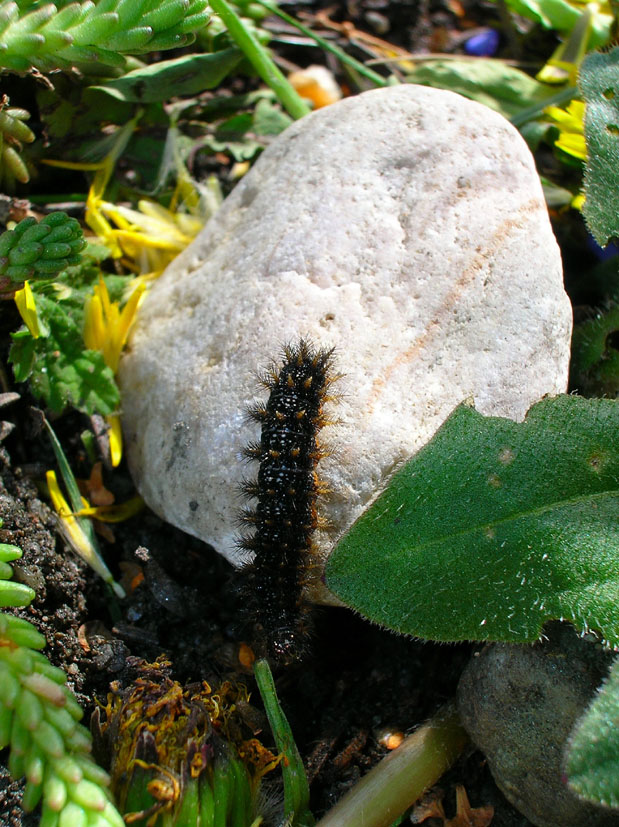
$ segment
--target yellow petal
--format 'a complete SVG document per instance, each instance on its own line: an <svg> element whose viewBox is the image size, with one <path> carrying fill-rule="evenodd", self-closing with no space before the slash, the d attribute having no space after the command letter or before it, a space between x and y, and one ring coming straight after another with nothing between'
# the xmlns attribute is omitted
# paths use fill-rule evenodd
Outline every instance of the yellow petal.
<svg viewBox="0 0 619 827"><path fill-rule="evenodd" d="M98 295L94 294L86 299L85 308L83 339L88 349L95 350L102 350L105 342L105 325L102 305Z"/></svg>
<svg viewBox="0 0 619 827"><path fill-rule="evenodd" d="M118 414L112 414L105 418L109 427L108 433L110 453L111 462L113 467L117 467L120 463L122 456L122 433L120 417Z"/></svg>
<svg viewBox="0 0 619 827"><path fill-rule="evenodd" d="M567 153L582 160L586 160L587 155L585 137L582 135L567 133L562 133L560 137L556 142L555 145Z"/></svg>
<svg viewBox="0 0 619 827"><path fill-rule="evenodd" d="M20 314L29 331L34 339L39 338L42 332L38 316L34 297L28 281L26 280L22 289L15 293L14 299Z"/></svg>
<svg viewBox="0 0 619 827"><path fill-rule="evenodd" d="M60 489L54 470L46 472L46 477L50 498L59 518L59 525L65 538L75 552L91 566L114 590L119 597L124 597L125 593L121 586L114 581L111 573L83 530L78 520L72 512Z"/></svg>
<svg viewBox="0 0 619 827"><path fill-rule="evenodd" d="M141 497L135 496L124 503L104 506L90 506L81 510L75 516L85 516L92 517L103 522L107 522L114 523L123 521L135 515L144 508L144 502Z"/></svg>
<svg viewBox="0 0 619 827"><path fill-rule="evenodd" d="M575 209L582 210L585 202L585 194L580 194L571 199L570 206Z"/></svg>
<svg viewBox="0 0 619 827"><path fill-rule="evenodd" d="M140 282L134 289L120 314L119 325L121 336L122 346L126 343L131 326L135 319L138 310L145 296L146 288L146 283Z"/></svg>

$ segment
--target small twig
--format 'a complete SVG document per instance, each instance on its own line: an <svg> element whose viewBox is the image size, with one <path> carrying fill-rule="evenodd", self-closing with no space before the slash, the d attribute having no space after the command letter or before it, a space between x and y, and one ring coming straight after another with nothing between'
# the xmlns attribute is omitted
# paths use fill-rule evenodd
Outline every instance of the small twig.
<svg viewBox="0 0 619 827"><path fill-rule="evenodd" d="M322 827L387 827L422 795L424 791L437 781L462 751L468 739L453 704L448 704L431 720L405 739L401 745L387 756L341 799L316 826Z"/></svg>

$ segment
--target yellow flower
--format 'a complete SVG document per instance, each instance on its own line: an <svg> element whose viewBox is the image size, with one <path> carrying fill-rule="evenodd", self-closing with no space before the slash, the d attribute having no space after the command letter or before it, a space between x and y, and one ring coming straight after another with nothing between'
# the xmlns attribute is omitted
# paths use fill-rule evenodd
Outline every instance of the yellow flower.
<svg viewBox="0 0 619 827"><path fill-rule="evenodd" d="M130 329L134 321L139 307L143 299L146 288L144 283L137 284L121 312L119 303L110 301L109 293L102 277L99 277L99 283L93 288L93 295L87 299L85 307L85 317L83 337L86 344L89 349L101 351L108 366L116 373L118 368L121 352L127 340Z"/></svg>
<svg viewBox="0 0 619 827"><path fill-rule="evenodd" d="M137 283L121 312L119 303L111 301L104 280L100 277L98 285L94 287L92 296L87 299L85 307L85 316L83 336L86 345L89 349L101 351L106 364L116 373L118 369L120 357L140 305L144 297L146 286L143 282ZM112 464L115 468L119 465L122 455L122 434L119 415L115 413L106 418L109 428L110 455Z"/></svg>
<svg viewBox="0 0 619 827"><path fill-rule="evenodd" d="M89 195L90 207L86 219L91 227L109 247L114 256L126 258L127 266L135 272L150 278L157 278L172 260L187 247L203 226L203 220L185 213L173 212L153 201L143 199L138 202L138 210L111 203L102 199L96 200ZM108 219L114 222L114 227Z"/></svg>
<svg viewBox="0 0 619 827"><path fill-rule="evenodd" d="M100 556L97 550L83 529L80 521L72 511L61 491L54 470L49 470L46 475L47 483L51 500L59 518L59 526L66 540L76 553L83 559L111 586L118 597L124 597L125 593L121 586L114 581L111 573ZM90 508L89 503L82 497L85 508Z"/></svg>
<svg viewBox="0 0 619 827"><path fill-rule="evenodd" d="M585 103L574 99L565 110L551 105L545 109L545 113L556 123L560 131L560 136L555 145L567 153L582 160L586 160L587 154L584 133L584 125Z"/></svg>
<svg viewBox="0 0 619 827"><path fill-rule="evenodd" d="M34 339L46 334L38 317L34 296L30 287L28 280L26 280L22 289L15 293L14 299L20 314L23 320Z"/></svg>
<svg viewBox="0 0 619 827"><path fill-rule="evenodd" d="M176 185L169 210L154 201L144 199L139 201L137 210L117 205L105 200L105 193L116 163L126 146L139 120L139 114L105 141L112 147L101 162L89 163L60 161L48 159L44 162L52 166L96 172L87 197L85 219L87 224L108 248L114 258L124 259L127 267L144 278L157 278L165 268L194 238L211 215L217 210L223 199L216 176L211 176L204 185L197 183L191 176L180 156L178 130L169 128L166 142L164 178L172 170L176 176Z"/></svg>

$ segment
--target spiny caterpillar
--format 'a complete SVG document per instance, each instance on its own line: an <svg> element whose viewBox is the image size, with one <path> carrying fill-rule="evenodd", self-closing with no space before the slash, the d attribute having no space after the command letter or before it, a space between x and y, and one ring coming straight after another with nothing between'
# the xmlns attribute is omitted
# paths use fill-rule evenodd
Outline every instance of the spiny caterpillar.
<svg viewBox="0 0 619 827"><path fill-rule="evenodd" d="M332 376L333 350L316 350L304 339L296 345L284 348L284 363L278 368L275 364L260 380L270 393L267 403L255 405L248 411L250 419L261 423L261 440L246 447L244 457L260 462L257 479L242 483L243 494L257 500L256 506L243 511L240 522L254 527L254 534L241 536L238 547L256 553L253 562L245 568L244 590L247 610L255 625L259 647L276 662L287 663L298 657L307 631L309 610L303 595L311 563L313 533L319 524L316 505L317 495L325 490L318 478L315 466L325 454L318 445L317 432L327 423L322 404L329 399L328 388L337 377Z"/></svg>

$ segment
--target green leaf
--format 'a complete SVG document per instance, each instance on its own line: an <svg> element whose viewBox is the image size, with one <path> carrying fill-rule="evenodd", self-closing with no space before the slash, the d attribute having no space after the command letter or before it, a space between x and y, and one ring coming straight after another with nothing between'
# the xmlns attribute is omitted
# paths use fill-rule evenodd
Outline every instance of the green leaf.
<svg viewBox="0 0 619 827"><path fill-rule="evenodd" d="M610 645L619 645L619 539L616 528L619 517L619 403L612 400L561 396L541 401L531 409L523 423L495 417L485 417L466 406L459 406L428 444L393 476L388 486L337 545L326 566L326 585L344 602L374 622L403 633L441 641L476 640L535 641L544 623L556 617L571 621L581 632L592 628Z"/></svg>
<svg viewBox="0 0 619 827"><path fill-rule="evenodd" d="M582 394L600 396L616 397L619 393L619 349L616 345L619 334L619 304L615 304L605 312L597 314L595 318L586 320L575 327L572 339L572 355L570 369L570 386Z"/></svg>
<svg viewBox="0 0 619 827"><path fill-rule="evenodd" d="M581 10L577 3L571 3L566 0L506 0L507 5L516 13L540 23L544 27L566 33L570 32L581 14ZM607 43L611 36L611 29L613 22L613 15L602 7L592 15L591 32L589 39L588 48L592 49Z"/></svg>
<svg viewBox="0 0 619 827"><path fill-rule="evenodd" d="M121 101L142 102L154 102L165 101L172 97L197 94L216 87L237 65L244 55L237 49L231 48L212 54L190 55L166 61L161 61L130 72L122 77L110 80L103 84L89 88L106 92Z"/></svg>
<svg viewBox="0 0 619 827"><path fill-rule="evenodd" d="M619 45L606 53L595 53L588 56L581 65L579 84L586 103L585 120L585 136L587 148L587 159L585 171L585 202L583 213L592 234L601 246L605 246L611 238L619 237Z"/></svg>
<svg viewBox="0 0 619 827"><path fill-rule="evenodd" d="M16 382L23 382L27 380L31 373L34 367L36 359L36 346L37 340L33 338L29 331L24 328L13 334L11 334L13 342L10 351L9 360L13 365L14 374Z"/></svg>
<svg viewBox="0 0 619 827"><path fill-rule="evenodd" d="M509 118L519 114L531 106L549 100L557 92L554 88L537 81L520 70L510 66L501 61L488 58L467 59L449 59L428 60L420 62L413 71L407 74L407 82L444 89L455 92L485 105Z"/></svg>
<svg viewBox="0 0 619 827"><path fill-rule="evenodd" d="M218 125L213 136L207 136L201 140L201 147L214 152L224 152L230 154L238 162L252 159L264 148L264 144L253 136L251 132L254 122L253 116L249 113L241 113L230 118Z"/></svg>
<svg viewBox="0 0 619 827"><path fill-rule="evenodd" d="M608 677L574 731L567 759L568 784L580 797L610 807L619 808L619 659L616 659Z"/></svg>
<svg viewBox="0 0 619 827"><path fill-rule="evenodd" d="M267 99L258 100L253 116L253 129L256 134L261 135L278 135L294 122L292 118Z"/></svg>
<svg viewBox="0 0 619 827"><path fill-rule="evenodd" d="M9 360L15 367L16 376L21 381L29 377L32 392L38 398L42 398L53 412L60 413L69 404L81 411L90 415L94 413L105 415L112 413L118 405L120 397L112 370L107 366L100 352L85 349L80 328L66 307L67 303L38 293L36 299L38 312L49 328L49 335L35 340L24 330L14 335Z"/></svg>

